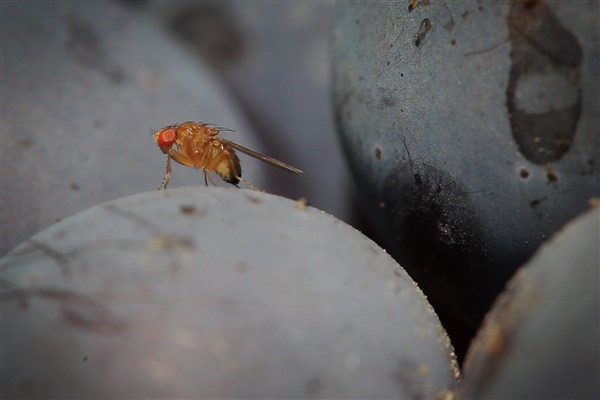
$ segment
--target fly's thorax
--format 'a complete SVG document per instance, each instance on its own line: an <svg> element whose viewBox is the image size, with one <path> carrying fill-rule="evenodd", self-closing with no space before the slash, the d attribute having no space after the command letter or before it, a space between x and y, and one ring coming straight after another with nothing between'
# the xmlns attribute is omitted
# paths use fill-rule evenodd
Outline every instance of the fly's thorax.
<svg viewBox="0 0 600 400"><path fill-rule="evenodd" d="M211 151L211 140L209 136L198 135L187 129L179 129L176 142L179 152L184 153L188 158L194 162L194 164L203 165Z"/></svg>

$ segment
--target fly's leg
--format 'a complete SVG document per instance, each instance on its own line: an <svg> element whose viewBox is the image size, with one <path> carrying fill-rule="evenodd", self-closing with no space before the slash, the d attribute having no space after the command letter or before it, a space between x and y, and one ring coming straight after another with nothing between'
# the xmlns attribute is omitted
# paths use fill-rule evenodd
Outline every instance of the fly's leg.
<svg viewBox="0 0 600 400"><path fill-rule="evenodd" d="M209 174L210 173L206 170L204 170L205 185L208 186L210 181L210 185L214 186L218 186L213 180Z"/></svg>
<svg viewBox="0 0 600 400"><path fill-rule="evenodd" d="M245 185L256 191L260 192L264 192L264 190L258 188L253 185L249 182L245 180L239 176L236 176L237 179ZM238 186L236 185L235 185L236 187Z"/></svg>
<svg viewBox="0 0 600 400"><path fill-rule="evenodd" d="M171 155L167 154L166 167L166 174L162 182L158 188L158 190L165 190L172 177L171 160L170 156Z"/></svg>
<svg viewBox="0 0 600 400"><path fill-rule="evenodd" d="M219 154L215 156L211 159L207 160L206 169L204 170L216 171L219 176L225 181L237 187L237 185L230 182L235 178L240 181L252 188L258 190L256 188L239 177L240 173L233 168L232 170L232 165L229 166L229 172L228 176L223 176L218 170L219 165L223 162L228 162L229 158L232 155L226 150L222 150Z"/></svg>
<svg viewBox="0 0 600 400"><path fill-rule="evenodd" d="M201 160L200 159L199 164L203 166L204 178L205 184L208 188L210 181L210 185L214 186L218 186L212 179L210 175L210 173L211 169L208 167L209 163L209 158L211 155L211 151L205 151L203 156Z"/></svg>
<svg viewBox="0 0 600 400"><path fill-rule="evenodd" d="M161 184L158 189L159 190L167 189L166 188L172 177L171 159L185 166L193 167L193 163L183 154L175 150L171 149L167 155L166 174Z"/></svg>
<svg viewBox="0 0 600 400"><path fill-rule="evenodd" d="M169 153L170 157L176 162L182 165L189 167L194 167L194 165L192 161L185 155L175 150L171 150Z"/></svg>
<svg viewBox="0 0 600 400"><path fill-rule="evenodd" d="M211 170L216 170L221 162L227 161L231 155L228 150L224 150L217 156L211 159L207 164L206 169ZM236 171L236 168L232 168L232 164L230 167L230 172L231 176L227 178L236 178L240 182L252 189L256 191L262 191L253 185L249 182L240 177L242 171ZM232 179L225 179L221 176L222 179L228 181ZM239 188L239 185L233 184L235 186Z"/></svg>

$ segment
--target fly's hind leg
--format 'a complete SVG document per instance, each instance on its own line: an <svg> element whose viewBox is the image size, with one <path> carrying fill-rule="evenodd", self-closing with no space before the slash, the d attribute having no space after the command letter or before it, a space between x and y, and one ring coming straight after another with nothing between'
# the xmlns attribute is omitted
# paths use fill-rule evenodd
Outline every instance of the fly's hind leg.
<svg viewBox="0 0 600 400"><path fill-rule="evenodd" d="M170 156L171 155L167 154L166 167L166 174L162 182L158 188L158 190L165 190L172 177L171 160Z"/></svg>
<svg viewBox="0 0 600 400"><path fill-rule="evenodd" d="M240 177L241 176L237 176L237 179L245 185L256 191L263 192L264 190L258 188L254 186L254 185ZM240 187L236 185L234 185L237 187Z"/></svg>
<svg viewBox="0 0 600 400"><path fill-rule="evenodd" d="M232 153L225 151L213 158L207 163L205 171L207 170L211 171L212 170L217 171L217 174L225 181L239 188L239 186L232 182L234 177L238 182L240 182L252 189L258 191L262 191L253 185L249 182L240 177L241 171L239 168L239 163L237 168L235 168L236 163L231 163L227 169L228 174L223 174L218 171L220 163L227 162ZM235 156L235 153L232 154Z"/></svg>

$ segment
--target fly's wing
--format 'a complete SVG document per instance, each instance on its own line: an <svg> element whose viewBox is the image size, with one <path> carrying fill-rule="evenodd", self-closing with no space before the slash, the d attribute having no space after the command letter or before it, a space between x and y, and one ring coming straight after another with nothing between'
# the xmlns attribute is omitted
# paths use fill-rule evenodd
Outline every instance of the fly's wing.
<svg viewBox="0 0 600 400"><path fill-rule="evenodd" d="M273 158L266 156L255 151L228 140L220 138L223 142L229 145L235 149L240 151L252 157L262 161L278 167L292 173L300 175L303 171Z"/></svg>

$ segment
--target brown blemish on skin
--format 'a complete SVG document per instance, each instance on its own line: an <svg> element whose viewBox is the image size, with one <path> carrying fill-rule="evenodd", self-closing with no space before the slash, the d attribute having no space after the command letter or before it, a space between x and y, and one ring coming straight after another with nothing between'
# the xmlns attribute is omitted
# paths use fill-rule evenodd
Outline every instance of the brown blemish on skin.
<svg viewBox="0 0 600 400"><path fill-rule="evenodd" d="M421 21L419 29L416 35L416 38L414 43L416 47L420 47L423 43L426 37L427 33L431 30L432 26L432 25L429 19L426 18Z"/></svg>
<svg viewBox="0 0 600 400"><path fill-rule="evenodd" d="M301 211L305 211L307 209L308 205L308 201L306 198L302 197L298 199L295 204L295 208Z"/></svg>
<svg viewBox="0 0 600 400"><path fill-rule="evenodd" d="M486 348L486 352L492 357L496 356L505 348L506 342L505 336L502 331L502 330L498 324L492 324L487 327L487 335L485 344Z"/></svg>
<svg viewBox="0 0 600 400"><path fill-rule="evenodd" d="M521 168L520 171L520 177L524 179L528 178L530 174L528 170L524 168Z"/></svg>
<svg viewBox="0 0 600 400"><path fill-rule="evenodd" d="M541 203L545 200L546 200L546 198L545 196L531 201L530 202L530 206L533 210L535 208Z"/></svg>
<svg viewBox="0 0 600 400"><path fill-rule="evenodd" d="M551 165L546 165L546 177L548 181L549 184L552 184L557 182L558 181L558 177Z"/></svg>
<svg viewBox="0 0 600 400"><path fill-rule="evenodd" d="M545 282L528 282L522 277L527 273L521 268L507 284L505 290L497 299L491 312L486 316L486 320L471 346L470 355L465 364L465 368L474 373L470 376L474 399L480 397L483 390L507 365L507 360L514 356L516 350L513 346L516 334L521 330L528 316L536 312L543 298Z"/></svg>
<svg viewBox="0 0 600 400"><path fill-rule="evenodd" d="M197 208L193 205L181 205L180 208L180 210L182 214L193 215L197 214Z"/></svg>
<svg viewBox="0 0 600 400"><path fill-rule="evenodd" d="M408 12L412 12L419 4L425 5L429 5L430 4L430 0L409 0Z"/></svg>
<svg viewBox="0 0 600 400"><path fill-rule="evenodd" d="M418 4L420 0L409 0L408 11L411 12L415 9Z"/></svg>
<svg viewBox="0 0 600 400"><path fill-rule="evenodd" d="M477 351L480 353L477 360L467 360L469 365L476 361L478 374L475 381L475 392L480 393L483 387L501 370L508 352L506 350L509 345L510 333L510 328L501 326L502 321L495 321L486 326L484 330L480 332L473 345L473 352Z"/></svg>

